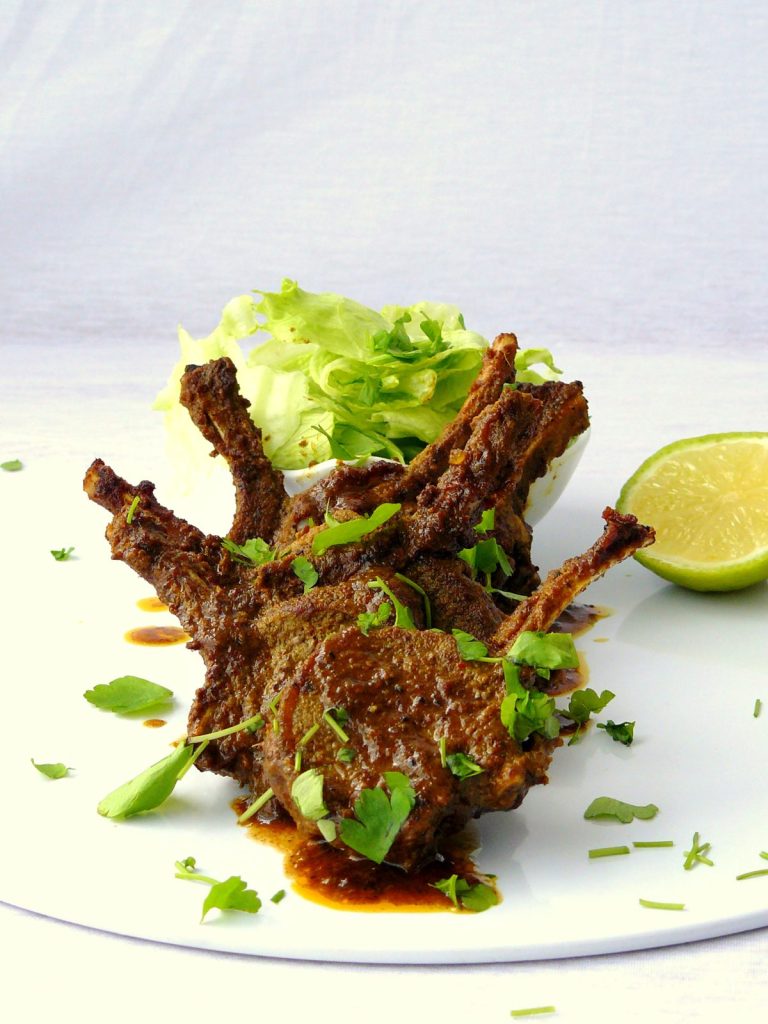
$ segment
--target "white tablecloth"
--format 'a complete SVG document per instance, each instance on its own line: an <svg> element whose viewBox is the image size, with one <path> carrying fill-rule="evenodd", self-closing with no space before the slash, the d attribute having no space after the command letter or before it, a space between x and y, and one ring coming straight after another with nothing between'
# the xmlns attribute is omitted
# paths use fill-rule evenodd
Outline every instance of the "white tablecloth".
<svg viewBox="0 0 768 1024"><path fill-rule="evenodd" d="M432 298L455 301L479 331L515 330L525 344L550 345L571 374L583 376L598 414L586 472L593 475L598 506L647 453L646 421L654 417L657 443L711 430L764 428L766 322L768 87L764 68L768 13L762 3L562 2L475 3L273 2L4 2L0 13L0 231L3 365L0 434L2 458L56 455L115 458L128 476L157 448L160 426L146 408L175 358L174 329L180 319L196 335L209 331L228 297L256 287L275 288L284 274L315 290L336 290L374 306ZM82 1020L172 1019L216 1012L263 1013L279 1001L281 1019L331 1021L354 1012L366 1020L507 1020L510 1008L554 1003L562 1021L764 1020L766 930L660 950L552 962L464 967L364 967L277 961L179 949L111 936L1 906L1 1000L12 1021L78 1014ZM600 477L600 443L621 452L619 479ZM685 394L685 367L697 364L702 400ZM610 370L615 352L625 359L620 380ZM727 360L731 376L722 396L717 383Z"/></svg>

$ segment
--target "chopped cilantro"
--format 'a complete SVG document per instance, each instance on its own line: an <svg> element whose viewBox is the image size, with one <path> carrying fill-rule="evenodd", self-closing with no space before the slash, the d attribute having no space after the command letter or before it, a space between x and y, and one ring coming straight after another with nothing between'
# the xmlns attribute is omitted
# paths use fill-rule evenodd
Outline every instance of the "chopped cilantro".
<svg viewBox="0 0 768 1024"><path fill-rule="evenodd" d="M340 747L336 754L336 760L337 760L343 763L351 763L356 758L357 754L355 749L350 747Z"/></svg>
<svg viewBox="0 0 768 1024"><path fill-rule="evenodd" d="M241 731L246 731L254 734L265 726L265 721L262 714L258 713L235 725L206 734L189 737L188 742L193 743L200 743L208 741L217 740Z"/></svg>
<svg viewBox="0 0 768 1024"><path fill-rule="evenodd" d="M274 790L270 787L260 794L238 818L238 823L242 824L251 819L263 807L274 797Z"/></svg>
<svg viewBox="0 0 768 1024"><path fill-rule="evenodd" d="M477 775L483 773L484 769L479 765L473 761L464 752L456 752L445 756L445 761L452 774L461 780L463 780Z"/></svg>
<svg viewBox="0 0 768 1024"><path fill-rule="evenodd" d="M384 780L390 791L389 798L381 787L362 789L354 805L355 818L342 818L339 824L340 838L347 846L376 863L382 863L415 803L416 795L407 777L398 771L384 772Z"/></svg>
<svg viewBox="0 0 768 1024"><path fill-rule="evenodd" d="M225 537L221 542L223 548L231 555L236 562L247 565L259 566L275 560L276 554L262 538L253 538L246 540L244 544L240 545Z"/></svg>
<svg viewBox="0 0 768 1024"><path fill-rule="evenodd" d="M412 630L416 628L410 608L401 602L387 584L378 576L376 579L368 582L368 588L380 590L389 598L395 611L395 620L394 625L400 628Z"/></svg>
<svg viewBox="0 0 768 1024"><path fill-rule="evenodd" d="M34 767L43 775L50 779L60 779L66 777L72 769L61 763L37 763L34 759L30 759Z"/></svg>
<svg viewBox="0 0 768 1024"><path fill-rule="evenodd" d="M588 855L590 859L594 859L599 858L618 855L625 855L630 853L630 850L628 846L613 846L615 847L596 848L588 850Z"/></svg>
<svg viewBox="0 0 768 1024"><path fill-rule="evenodd" d="M477 533L486 533L493 530L495 527L495 508L489 508L484 510L479 521L474 528Z"/></svg>
<svg viewBox="0 0 768 1024"><path fill-rule="evenodd" d="M23 463L18 459L13 459L0 463L0 469L1 469L7 472L19 472L23 467Z"/></svg>
<svg viewBox="0 0 768 1024"><path fill-rule="evenodd" d="M455 640L459 655L466 662L484 659L488 656L488 647L469 633L459 629L453 628L451 632Z"/></svg>
<svg viewBox="0 0 768 1024"><path fill-rule="evenodd" d="M360 613L357 617L357 625L361 632L367 636L371 628L378 628L384 625L388 620L392 614L393 608L389 601L382 601L375 611Z"/></svg>
<svg viewBox="0 0 768 1024"><path fill-rule="evenodd" d="M305 594L313 588L317 583L319 579L319 575L317 571L310 561L304 556L298 556L293 561L291 565L292 571L304 585L304 592Z"/></svg>
<svg viewBox="0 0 768 1024"><path fill-rule="evenodd" d="M281 889L276 892L270 897L270 901L274 904L279 904L285 898L287 894L285 889Z"/></svg>
<svg viewBox="0 0 768 1024"><path fill-rule="evenodd" d="M188 745L180 744L174 751L107 795L98 805L97 811L103 816L111 818L125 818L154 809L164 802L172 792L185 770L202 751L202 746L196 749Z"/></svg>
<svg viewBox="0 0 768 1024"><path fill-rule="evenodd" d="M358 541L378 528L400 511L401 505L397 503L385 503L376 507L369 516L362 516L339 523L332 519L327 528L317 533L312 540L312 554L317 556L323 554L328 548Z"/></svg>
<svg viewBox="0 0 768 1024"><path fill-rule="evenodd" d="M625 824L629 823L635 818L646 820L654 818L660 809L654 804L650 803L646 805L633 805L611 797L598 797L592 801L584 813L584 817L588 819L612 817Z"/></svg>
<svg viewBox="0 0 768 1024"><path fill-rule="evenodd" d="M518 636L506 657L516 663L534 667L539 675L548 679L552 669L567 668L577 668L579 663L572 636L566 633L547 633L540 631L523 631Z"/></svg>
<svg viewBox="0 0 768 1024"><path fill-rule="evenodd" d="M431 604L428 596L422 587L408 577L401 573L395 573L395 577L416 591L422 598L424 610L425 625L427 629L431 628L432 623Z"/></svg>
<svg viewBox="0 0 768 1024"><path fill-rule="evenodd" d="M173 693L170 689L140 677L128 675L114 679L106 684L98 684L84 693L83 697L91 704L103 710L121 714L143 711L156 706L168 703L173 697Z"/></svg>
<svg viewBox="0 0 768 1024"><path fill-rule="evenodd" d="M293 782L291 789L291 796L294 803L303 817L314 822L327 816L329 812L323 800L323 790L324 778L321 772L316 768L311 768L299 775Z"/></svg>
<svg viewBox="0 0 768 1024"><path fill-rule="evenodd" d="M757 719L760 715L762 707L762 702L758 697L755 701L753 709L753 717Z"/></svg>
<svg viewBox="0 0 768 1024"><path fill-rule="evenodd" d="M554 1005L547 1006L541 1006L517 1009L510 1010L510 1016L514 1018L519 1018L538 1015L555 1013L556 1009Z"/></svg>
<svg viewBox="0 0 768 1024"><path fill-rule="evenodd" d="M684 903L671 903L648 900L640 898L639 901L640 905L647 908L674 911L682 911L686 908Z"/></svg>
<svg viewBox="0 0 768 1024"><path fill-rule="evenodd" d="M344 709L329 709L323 712L323 719L336 734L343 743L349 742L349 736L342 727L348 720L348 715Z"/></svg>
<svg viewBox="0 0 768 1024"><path fill-rule="evenodd" d="M126 524L131 525L133 521L140 502L140 495L135 495L133 498L126 514Z"/></svg>
<svg viewBox="0 0 768 1024"><path fill-rule="evenodd" d="M552 739L558 736L560 727L555 714L555 700L535 689L528 690L521 684L517 668L506 661L502 661L507 693L502 702L500 712L502 724L507 728L510 736L522 744L535 732Z"/></svg>
<svg viewBox="0 0 768 1024"><path fill-rule="evenodd" d="M631 844L636 848L651 848L674 847L674 841L670 840L665 840L663 841L635 841Z"/></svg>
<svg viewBox="0 0 768 1024"><path fill-rule="evenodd" d="M616 723L609 719L606 723L598 723L597 728L603 730L615 741L627 746L632 744L634 737L634 730L635 722L630 722Z"/></svg>
<svg viewBox="0 0 768 1024"><path fill-rule="evenodd" d="M743 880L758 877L768 876L768 869L759 869L751 871L736 876L736 880Z"/></svg>
<svg viewBox="0 0 768 1024"><path fill-rule="evenodd" d="M580 725L585 723L590 718L591 714L599 712L614 698L615 694L608 690L603 690L599 696L593 689L588 688L571 693L568 710L560 710L560 714Z"/></svg>
<svg viewBox="0 0 768 1024"><path fill-rule="evenodd" d="M69 548L51 549L50 553L57 562L70 560L74 547L67 547Z"/></svg>
<svg viewBox="0 0 768 1024"><path fill-rule="evenodd" d="M494 889L486 884L481 882L470 884L466 879L460 878L456 873L449 877L432 883L434 887L444 894L456 907L478 912L484 911L498 904L498 895Z"/></svg>
<svg viewBox="0 0 768 1024"><path fill-rule="evenodd" d="M713 861L706 856L711 847L711 843L701 843L699 833L695 831L691 844L691 850L685 851L684 870L691 870L698 863L703 863L709 866L713 866Z"/></svg>

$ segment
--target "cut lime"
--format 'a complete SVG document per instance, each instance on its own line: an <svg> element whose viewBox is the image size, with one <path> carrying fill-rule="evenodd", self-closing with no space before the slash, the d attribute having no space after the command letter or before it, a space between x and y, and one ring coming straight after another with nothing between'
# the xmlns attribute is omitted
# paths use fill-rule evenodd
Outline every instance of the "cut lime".
<svg viewBox="0 0 768 1024"><path fill-rule="evenodd" d="M636 552L635 559L661 577L699 592L737 590L768 578L768 433L738 432L687 438L665 446L646 460L623 487L617 503L618 511L635 515L639 521L654 527L657 536L653 547Z"/></svg>

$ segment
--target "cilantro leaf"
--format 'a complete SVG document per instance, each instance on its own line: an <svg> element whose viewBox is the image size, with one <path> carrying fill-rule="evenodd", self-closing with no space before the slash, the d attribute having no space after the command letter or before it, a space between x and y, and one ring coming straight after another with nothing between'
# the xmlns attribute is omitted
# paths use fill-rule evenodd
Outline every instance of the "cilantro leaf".
<svg viewBox="0 0 768 1024"><path fill-rule="evenodd" d="M223 548L230 553L234 560L241 564L259 566L275 560L275 551L261 538L253 538L246 540L244 544L240 545L225 537L221 542Z"/></svg>
<svg viewBox="0 0 768 1024"><path fill-rule="evenodd" d="M126 818L155 808L164 802L170 795L179 779L196 755L195 747L180 744L174 751L107 795L98 805L97 810L103 816L111 818Z"/></svg>
<svg viewBox="0 0 768 1024"><path fill-rule="evenodd" d="M375 580L367 582L368 587L382 591L390 600L395 611L395 620L394 625L400 628L412 630L416 628L412 613L409 607L404 604L397 597L388 585L378 576Z"/></svg>
<svg viewBox="0 0 768 1024"><path fill-rule="evenodd" d="M377 628L384 625L389 618L393 610L392 605L387 601L383 601L374 612L361 612L357 617L357 625L361 632L367 636L371 628Z"/></svg>
<svg viewBox="0 0 768 1024"><path fill-rule="evenodd" d="M425 590L418 584L403 574L398 572L394 574L397 579L409 586L421 596L424 608L424 615L425 625L427 629L431 628L432 624L431 604L428 596Z"/></svg>
<svg viewBox="0 0 768 1024"><path fill-rule="evenodd" d="M492 887L480 882L472 885L465 879L454 874L449 877L438 881L432 885L443 893L457 908L461 907L474 912L481 912L499 903L498 895Z"/></svg>
<svg viewBox="0 0 768 1024"><path fill-rule="evenodd" d="M62 763L38 763L31 757L31 762L38 771L49 779L60 779L65 777L70 773L71 769Z"/></svg>
<svg viewBox="0 0 768 1024"><path fill-rule="evenodd" d="M23 467L23 463L18 459L13 459L0 463L0 469L1 469L7 472L19 472Z"/></svg>
<svg viewBox="0 0 768 1024"><path fill-rule="evenodd" d="M468 662L482 659L488 656L488 647L469 633L459 629L453 628L451 632L455 640L459 655L463 660Z"/></svg>
<svg viewBox="0 0 768 1024"><path fill-rule="evenodd" d="M489 578L495 572L497 568L501 567L507 577L511 575L513 571L506 554L495 538L488 538L479 542L471 548L465 548L458 552L458 557L468 564L475 579L479 573Z"/></svg>
<svg viewBox="0 0 768 1024"><path fill-rule="evenodd" d="M292 571L304 585L304 592L305 594L313 588L317 583L319 579L319 574L311 562L304 556L297 556L291 564Z"/></svg>
<svg viewBox="0 0 768 1024"><path fill-rule="evenodd" d="M323 800L323 791L324 777L318 768L311 768L302 773L294 779L291 789L291 796L294 803L303 817L309 820L316 821L327 816L329 812Z"/></svg>
<svg viewBox="0 0 768 1024"><path fill-rule="evenodd" d="M106 684L98 684L82 694L87 701L100 709L120 714L142 711L170 701L173 697L173 693L170 689L140 677L127 675L115 679Z"/></svg>
<svg viewBox="0 0 768 1024"><path fill-rule="evenodd" d="M609 719L607 723L598 723L597 728L603 730L615 741L627 746L632 744L634 737L634 730L635 722L630 722L616 723Z"/></svg>
<svg viewBox="0 0 768 1024"><path fill-rule="evenodd" d="M204 901L201 919L202 922L211 909L228 910L234 910L254 914L260 910L262 903L256 892L247 888L247 883L238 876L232 876L227 879L212 886Z"/></svg>
<svg viewBox="0 0 768 1024"><path fill-rule="evenodd" d="M560 726L555 714L555 702L553 698L535 689L528 689L520 682L518 667L505 660L502 662L507 694L502 701L500 715L502 723L507 729L511 737L519 743L523 743L535 732L552 739L559 735Z"/></svg>
<svg viewBox="0 0 768 1024"><path fill-rule="evenodd" d="M592 688L580 689L571 694L568 710L560 709L560 714L580 725L588 721L592 713L599 713L616 695L608 690L603 690L599 696Z"/></svg>
<svg viewBox="0 0 768 1024"><path fill-rule="evenodd" d="M479 533L487 533L495 528L495 508L488 508L483 511L480 521L474 527L475 531Z"/></svg>
<svg viewBox="0 0 768 1024"><path fill-rule="evenodd" d="M416 795L407 777L399 772L384 772L384 779L390 790L390 797L379 787L363 789L355 802L354 809L356 818L342 818L339 824L339 834L342 841L352 849L376 863L382 863L415 803Z"/></svg>
<svg viewBox="0 0 768 1024"><path fill-rule="evenodd" d="M364 515L341 523L335 522L316 534L312 541L312 554L317 556L323 554L328 548L358 541L378 528L400 511L401 505L397 503L383 503L375 508L369 516Z"/></svg>
<svg viewBox="0 0 768 1024"><path fill-rule="evenodd" d="M74 547L67 547L69 548L51 549L50 552L53 557L57 561L65 561L70 560Z"/></svg>
<svg viewBox="0 0 768 1024"><path fill-rule="evenodd" d="M651 803L644 805L633 805L611 797L598 797L592 801L584 813L584 817L588 819L612 817L625 824L630 823L635 818L646 820L654 818L659 811L659 807Z"/></svg>
<svg viewBox="0 0 768 1024"><path fill-rule="evenodd" d="M481 774L484 770L482 767L473 761L464 752L456 752L451 754L446 755L445 760L448 767L453 775L462 780Z"/></svg>
<svg viewBox="0 0 768 1024"><path fill-rule="evenodd" d="M540 631L524 631L519 634L506 657L514 662L534 667L542 675L549 676L549 670L561 668L577 668L579 663L572 636L566 633L547 633Z"/></svg>

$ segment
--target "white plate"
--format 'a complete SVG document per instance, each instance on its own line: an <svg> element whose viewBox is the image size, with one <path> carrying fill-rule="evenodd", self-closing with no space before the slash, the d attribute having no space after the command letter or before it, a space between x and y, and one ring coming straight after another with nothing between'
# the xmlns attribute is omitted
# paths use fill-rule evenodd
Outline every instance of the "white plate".
<svg viewBox="0 0 768 1024"><path fill-rule="evenodd" d="M730 933L768 924L768 877L736 882L740 872L768 866L758 853L768 847L766 772L768 765L768 693L765 628L768 587L731 595L695 595L663 584L631 561L591 588L588 599L616 610L580 639L595 689L610 688L618 695L601 719L636 720L636 743L627 750L596 729L579 745L557 751L549 785L532 791L519 811L480 820L478 867L498 875L503 903L485 914L345 913L307 902L287 886L279 853L252 840L236 823L229 804L238 791L230 781L192 771L158 812L120 824L99 817L94 807L107 792L168 752L170 742L184 731L186 709L203 672L198 656L182 647L152 649L126 644L122 634L133 626L172 621L169 615L150 616L136 607L149 588L124 566L110 561L103 532L108 517L80 492L81 466L39 464L0 477L4 529L2 682L3 740L0 750L4 836L0 848L0 899L41 913L109 931L187 946L284 957L347 961L419 963L518 960L635 949ZM177 698L165 729L94 710L81 696L87 688L131 672L171 686ZM545 566L584 547L602 528L588 488L573 485L539 530L538 558ZM213 913L199 924L204 887L174 880L174 860L191 855L215 878L239 873L265 900L258 916ZM629 825L585 821L582 811L597 794L660 805L658 818ZM673 838L673 849L634 850L629 856L588 860L589 848ZM683 871L683 857L694 830L711 843L713 864ZM76 769L68 779L48 781L29 764L31 758L44 762L62 761ZM686 903L683 912L644 909L640 898ZM73 544L77 558L58 564L48 550ZM278 906L268 898L283 886L290 892ZM767 702L763 717L752 717L757 697Z"/></svg>

